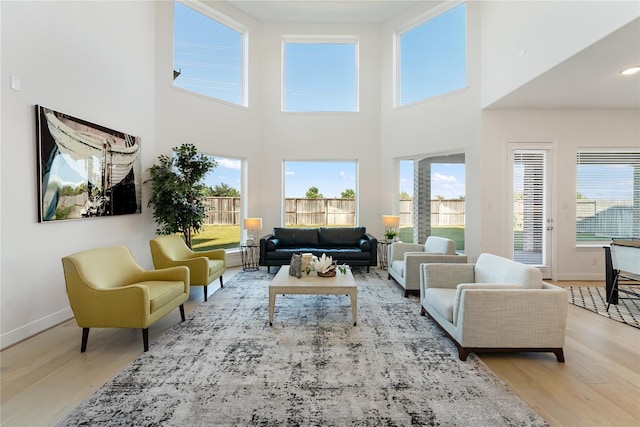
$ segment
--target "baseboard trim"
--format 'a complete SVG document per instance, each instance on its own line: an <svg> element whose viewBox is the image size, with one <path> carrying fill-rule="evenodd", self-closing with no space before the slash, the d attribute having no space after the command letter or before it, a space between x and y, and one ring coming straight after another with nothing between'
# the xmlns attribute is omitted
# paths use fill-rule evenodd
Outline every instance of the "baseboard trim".
<svg viewBox="0 0 640 427"><path fill-rule="evenodd" d="M70 307L67 308L59 311L27 324L7 333L0 335L0 350L4 350L9 347L14 345L62 323L74 317Z"/></svg>
<svg viewBox="0 0 640 427"><path fill-rule="evenodd" d="M573 273L569 274L558 274L556 280L561 281L605 281L605 276L604 271L601 273L589 273L577 274Z"/></svg>

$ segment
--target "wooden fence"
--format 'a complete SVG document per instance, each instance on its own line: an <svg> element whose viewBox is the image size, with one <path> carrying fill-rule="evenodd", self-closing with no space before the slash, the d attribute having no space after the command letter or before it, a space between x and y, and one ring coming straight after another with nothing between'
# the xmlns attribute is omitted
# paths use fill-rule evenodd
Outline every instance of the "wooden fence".
<svg viewBox="0 0 640 427"><path fill-rule="evenodd" d="M240 197L206 197L204 201L205 209L207 213L206 225L240 225Z"/></svg>
<svg viewBox="0 0 640 427"><path fill-rule="evenodd" d="M320 199L294 198L286 198L285 203L285 226L319 226L326 225L347 226L355 224L355 199L326 198ZM207 215L206 225L240 225L240 199L236 197L206 197L205 204ZM431 200L431 226L464 226L465 210L465 200ZM413 200L401 200L399 214L401 227L413 227Z"/></svg>
<svg viewBox="0 0 640 427"><path fill-rule="evenodd" d="M456 200L431 200L431 226L464 226L465 222L465 200L454 199ZM414 225L413 218L414 220L413 200L401 200L399 204L400 227L411 227Z"/></svg>

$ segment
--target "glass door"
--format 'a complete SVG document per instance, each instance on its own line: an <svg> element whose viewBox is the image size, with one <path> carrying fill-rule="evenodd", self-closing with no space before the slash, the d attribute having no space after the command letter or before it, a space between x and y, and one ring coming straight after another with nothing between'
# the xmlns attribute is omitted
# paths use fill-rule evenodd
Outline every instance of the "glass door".
<svg viewBox="0 0 640 427"><path fill-rule="evenodd" d="M551 237L553 230L553 220L550 214L549 192L550 184L550 149L528 148L522 144L511 144L512 176L513 224L512 238L513 260L540 268L544 278L551 278Z"/></svg>

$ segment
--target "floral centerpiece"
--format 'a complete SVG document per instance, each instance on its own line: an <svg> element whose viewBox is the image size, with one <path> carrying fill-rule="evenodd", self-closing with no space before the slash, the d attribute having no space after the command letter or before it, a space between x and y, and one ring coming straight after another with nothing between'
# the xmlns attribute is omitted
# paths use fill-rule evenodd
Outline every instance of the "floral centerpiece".
<svg viewBox="0 0 640 427"><path fill-rule="evenodd" d="M303 270L309 275L312 271L316 271L316 274L320 277L335 277L338 270L342 274L346 274L348 269L350 268L349 265L345 264L338 266L337 261L333 261L332 257L323 253L322 257L313 256L309 260L305 267L303 260ZM307 254L303 254L303 256Z"/></svg>
<svg viewBox="0 0 640 427"><path fill-rule="evenodd" d="M314 256L310 264L312 270L316 271L317 275L321 277L332 277L336 275L336 268L337 266L334 262L331 256L327 256L324 252L320 258Z"/></svg>

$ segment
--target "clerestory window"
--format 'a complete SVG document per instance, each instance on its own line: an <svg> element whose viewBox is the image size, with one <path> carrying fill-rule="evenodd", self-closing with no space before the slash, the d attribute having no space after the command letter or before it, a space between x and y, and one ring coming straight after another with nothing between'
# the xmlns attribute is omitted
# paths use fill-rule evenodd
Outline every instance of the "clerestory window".
<svg viewBox="0 0 640 427"><path fill-rule="evenodd" d="M182 89L234 104L247 106L246 76L247 72L246 50L248 33L241 25L198 2L183 3L179 1L174 1L174 21L173 86Z"/></svg>
<svg viewBox="0 0 640 427"><path fill-rule="evenodd" d="M440 8L410 23L396 32L396 65L395 98L394 103L395 107L403 106L458 90L466 87L466 3L452 7L445 2L446 12Z"/></svg>
<svg viewBox="0 0 640 427"><path fill-rule="evenodd" d="M283 37L282 99L282 112L357 112L359 107L358 102L358 37L332 37L287 36Z"/></svg>

